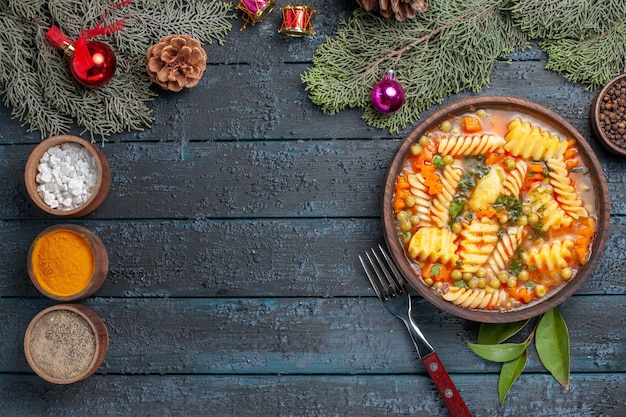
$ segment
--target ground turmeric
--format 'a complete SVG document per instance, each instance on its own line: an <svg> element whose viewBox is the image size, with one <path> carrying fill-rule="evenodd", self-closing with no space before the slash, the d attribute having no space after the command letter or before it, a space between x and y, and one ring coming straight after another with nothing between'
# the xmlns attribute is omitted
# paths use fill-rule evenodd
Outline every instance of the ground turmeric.
<svg viewBox="0 0 626 417"><path fill-rule="evenodd" d="M58 296L70 296L78 293L87 287L95 269L94 253L86 237L79 233L66 229L57 229L40 237L35 241L31 255L32 270L37 281L45 292Z"/></svg>

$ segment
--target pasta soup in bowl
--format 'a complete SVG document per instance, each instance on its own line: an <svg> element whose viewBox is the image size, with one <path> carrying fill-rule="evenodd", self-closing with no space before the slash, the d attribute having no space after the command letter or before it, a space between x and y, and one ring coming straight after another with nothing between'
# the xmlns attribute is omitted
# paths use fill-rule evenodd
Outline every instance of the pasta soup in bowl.
<svg viewBox="0 0 626 417"><path fill-rule="evenodd" d="M512 322L536 316L560 304L581 286L592 272L603 249L608 232L609 214L608 191L601 167L589 145L577 130L556 114L532 102L510 97L488 96L461 100L442 108L414 128L403 141L394 158L388 172L383 201L383 220L385 239L395 263L414 288L425 298L443 310L464 318L481 322Z"/></svg>

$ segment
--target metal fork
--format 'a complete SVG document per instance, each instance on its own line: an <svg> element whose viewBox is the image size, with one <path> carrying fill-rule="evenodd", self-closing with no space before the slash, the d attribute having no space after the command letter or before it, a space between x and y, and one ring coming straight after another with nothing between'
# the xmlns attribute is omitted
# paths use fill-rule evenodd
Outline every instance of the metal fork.
<svg viewBox="0 0 626 417"><path fill-rule="evenodd" d="M359 255L360 261L372 286L378 297L390 312L403 321L407 328L420 358L452 417L471 417L471 414L444 367L435 351L416 324L412 316L412 301L405 280L381 245L378 245L378 252L375 247L366 252L364 256Z"/></svg>

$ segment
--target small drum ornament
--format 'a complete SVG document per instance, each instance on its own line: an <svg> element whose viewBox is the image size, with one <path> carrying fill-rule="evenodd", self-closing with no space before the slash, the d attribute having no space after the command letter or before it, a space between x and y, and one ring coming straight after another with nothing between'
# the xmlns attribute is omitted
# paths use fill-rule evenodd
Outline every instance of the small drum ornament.
<svg viewBox="0 0 626 417"><path fill-rule="evenodd" d="M246 28L248 24L254 25L266 18L273 9L276 2L276 0L240 0L236 7L236 9L242 10L243 14L244 26L239 30L242 31Z"/></svg>
<svg viewBox="0 0 626 417"><path fill-rule="evenodd" d="M318 12L314 9L305 5L289 5L281 8L283 15L283 22L279 32L285 35L293 37L302 37L315 34L311 22L312 16Z"/></svg>

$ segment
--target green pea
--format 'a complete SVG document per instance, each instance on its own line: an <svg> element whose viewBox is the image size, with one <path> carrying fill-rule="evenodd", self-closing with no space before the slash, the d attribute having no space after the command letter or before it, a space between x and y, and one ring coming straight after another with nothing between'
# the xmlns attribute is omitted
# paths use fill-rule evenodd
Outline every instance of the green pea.
<svg viewBox="0 0 626 417"><path fill-rule="evenodd" d="M407 220L409 215L408 214L406 211L399 211L396 215L396 220L400 222L406 221Z"/></svg>
<svg viewBox="0 0 626 417"><path fill-rule="evenodd" d="M462 274L462 279L467 282L469 282L473 277L472 273L466 272Z"/></svg>
<svg viewBox="0 0 626 417"><path fill-rule="evenodd" d="M497 277L502 283L506 283L509 279L510 278L508 273L505 271L501 271L503 272L498 273Z"/></svg>
<svg viewBox="0 0 626 417"><path fill-rule="evenodd" d="M474 277L468 281L467 280L467 284L469 288L474 289L478 287L478 279Z"/></svg>
<svg viewBox="0 0 626 417"><path fill-rule="evenodd" d="M487 282L486 278L476 278L477 282L477 287L479 288L483 288L483 289L487 287Z"/></svg>
<svg viewBox="0 0 626 417"><path fill-rule="evenodd" d="M433 282L432 278L426 278L425 277L424 282L427 286L432 286L434 281Z"/></svg>
<svg viewBox="0 0 626 417"><path fill-rule="evenodd" d="M419 145L421 145L423 147L427 146L429 144L429 140L427 136L423 135L425 136L420 137L419 142L418 140Z"/></svg>
<svg viewBox="0 0 626 417"><path fill-rule="evenodd" d="M525 214L518 219L518 222L517 222L519 226L524 226L528 224L528 218Z"/></svg>
<svg viewBox="0 0 626 417"><path fill-rule="evenodd" d="M460 223L456 222L454 222L451 227L452 232L455 233L460 233L462 230L462 226Z"/></svg>
<svg viewBox="0 0 626 417"><path fill-rule="evenodd" d="M529 275L528 271L524 270L521 270L517 275L518 280L525 282L529 280Z"/></svg>
<svg viewBox="0 0 626 417"><path fill-rule="evenodd" d="M539 220L539 216L535 213L530 213L532 214L528 215L528 223L532 225L537 224Z"/></svg>
<svg viewBox="0 0 626 417"><path fill-rule="evenodd" d="M401 222L400 229L401 231L406 232L410 231L411 230L413 226L410 222L411 221L406 221L402 223Z"/></svg>
<svg viewBox="0 0 626 417"><path fill-rule="evenodd" d="M448 121L444 121L440 126L440 130L444 132L449 132L452 128L452 126L450 122Z"/></svg>
<svg viewBox="0 0 626 417"><path fill-rule="evenodd" d="M500 288L501 284L500 280L499 280L496 278L492 279L488 282L489 287L496 289Z"/></svg>
<svg viewBox="0 0 626 417"><path fill-rule="evenodd" d="M512 277L508 279L506 283L507 287L511 288L515 288L513 287L517 286L517 279L514 277Z"/></svg>
<svg viewBox="0 0 626 417"><path fill-rule="evenodd" d="M410 147L410 151L411 155L416 156L421 154L422 152L422 148L419 144L415 144Z"/></svg>
<svg viewBox="0 0 626 417"><path fill-rule="evenodd" d="M454 281L458 281L462 279L463 277L463 273L458 269L454 269L451 273L451 277Z"/></svg>
<svg viewBox="0 0 626 417"><path fill-rule="evenodd" d="M506 214L502 214L498 219L500 224L506 224L509 220L510 219L509 215L505 213Z"/></svg>
<svg viewBox="0 0 626 417"><path fill-rule="evenodd" d="M480 118L485 118L487 114L485 109L479 109L478 111L477 109L476 115Z"/></svg>
<svg viewBox="0 0 626 417"><path fill-rule="evenodd" d="M543 285L536 285L534 288L535 293L538 297L542 297L546 295L547 293L547 288Z"/></svg>
<svg viewBox="0 0 626 417"><path fill-rule="evenodd" d="M523 214L526 215L530 215L532 212L532 207L529 205L522 205L522 209L521 209Z"/></svg>
<svg viewBox="0 0 626 417"><path fill-rule="evenodd" d="M450 165L454 163L454 157L450 155L447 155L443 157L443 163L446 165Z"/></svg>
<svg viewBox="0 0 626 417"><path fill-rule="evenodd" d="M505 169L509 170L510 171L514 170L516 167L516 162L514 159L510 158L506 158L505 161Z"/></svg>
<svg viewBox="0 0 626 417"><path fill-rule="evenodd" d="M561 276L564 280L568 280L572 278L573 272L572 268L568 267L562 269L560 274Z"/></svg>
<svg viewBox="0 0 626 417"><path fill-rule="evenodd" d="M418 225L420 223L420 219L419 216L415 215L413 215L409 217L409 220L412 225Z"/></svg>
<svg viewBox="0 0 626 417"><path fill-rule="evenodd" d="M415 199L415 197L411 195L410 195L405 198L405 203L406 207L410 207L409 208L414 206L416 202Z"/></svg>
<svg viewBox="0 0 626 417"><path fill-rule="evenodd" d="M486 269L481 267L476 271L476 275L478 278L482 278L486 277L487 273Z"/></svg>

